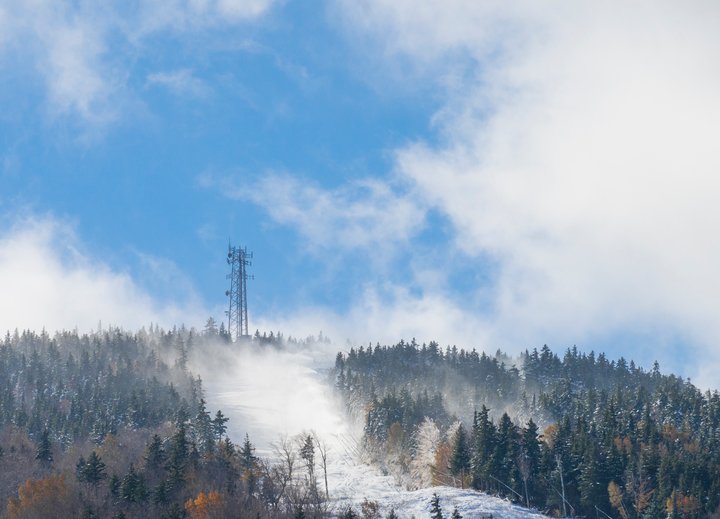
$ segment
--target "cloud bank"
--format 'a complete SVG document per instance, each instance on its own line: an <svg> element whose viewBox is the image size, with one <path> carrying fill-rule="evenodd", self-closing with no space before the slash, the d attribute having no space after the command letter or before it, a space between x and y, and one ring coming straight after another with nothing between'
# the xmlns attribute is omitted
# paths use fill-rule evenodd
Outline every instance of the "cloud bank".
<svg viewBox="0 0 720 519"><path fill-rule="evenodd" d="M182 300L162 301L151 295L127 273L119 272L83 252L82 244L68 224L47 217L22 220L0 234L0 328L1 332L28 329L38 331L44 328L51 333L58 330L78 328L81 333L96 329L101 322L103 327L111 325L134 329L154 323L167 327L182 323L197 326L202 325L204 316L208 315L191 291L186 291ZM168 272L168 264L161 264L163 272Z"/></svg>
<svg viewBox="0 0 720 519"><path fill-rule="evenodd" d="M487 304L481 309L436 287L396 299L397 305L381 309L385 328L434 329L417 309L437 304L434 314L463 324L494 345L518 349L547 342L557 346L604 344L613 337L642 337L638 347L656 345L655 351L617 351L613 353L665 360L691 357L689 372L707 385L710 371L720 364L720 325L715 317L720 303L720 204L720 158L716 143L720 130L719 6L711 2L561 3L539 6L529 2L430 2L368 0L347 2L330 9L361 50L377 57L372 64L389 69L410 65L409 81L433 84L445 102L431 122L439 133L436 141L419 141L395 150L395 169L386 175L409 183L415 206L407 210L419 222L433 210L449 220L451 227L450 253L494 263L491 280L469 281ZM386 208L361 195L345 205L367 207L377 216L323 211L325 225L372 230ZM300 205L311 217L318 202L334 193L313 193L314 203L300 196L269 212L271 217L308 234L303 218L287 216ZM357 305L358 326L373 329L373 302L367 298ZM393 239L380 233L377 246L391 247ZM409 226L409 239L416 238L423 225ZM357 245L371 245L358 238Z"/></svg>

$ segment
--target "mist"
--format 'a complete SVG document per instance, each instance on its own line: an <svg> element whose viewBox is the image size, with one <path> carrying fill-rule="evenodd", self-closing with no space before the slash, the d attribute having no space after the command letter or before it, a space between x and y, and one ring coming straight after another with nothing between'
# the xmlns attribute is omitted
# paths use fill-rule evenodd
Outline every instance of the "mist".
<svg viewBox="0 0 720 519"><path fill-rule="evenodd" d="M226 344L218 341L205 344L202 351L196 349L190 359L191 370L201 376L207 400L211 408L219 408L231 419L228 425L228 434L235 441L240 441L247 433L259 453L272 456L272 446L283 436L291 437L311 431L328 441L334 435L349 433L351 429L327 379L337 348L334 344L323 342L303 342L298 344L264 345L248 341Z"/></svg>

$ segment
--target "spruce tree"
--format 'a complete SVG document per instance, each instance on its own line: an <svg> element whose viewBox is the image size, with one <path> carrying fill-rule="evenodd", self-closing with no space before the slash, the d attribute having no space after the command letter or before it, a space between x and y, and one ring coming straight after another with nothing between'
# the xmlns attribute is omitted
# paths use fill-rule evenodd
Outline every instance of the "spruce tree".
<svg viewBox="0 0 720 519"><path fill-rule="evenodd" d="M472 485L476 489L486 488L491 460L495 442L495 428L489 418L489 410L484 404L480 411L475 413L473 428L473 447L471 457Z"/></svg>
<svg viewBox="0 0 720 519"><path fill-rule="evenodd" d="M230 418L225 417L222 412L223 411L218 410L212 423L214 433L216 441L221 441L227 430L226 422L228 422Z"/></svg>
<svg viewBox="0 0 720 519"><path fill-rule="evenodd" d="M468 472L470 468L470 456L467 438L464 427L460 424L455 434L453 441L453 449L450 460L450 470L453 475L459 477L461 482L461 487L464 488L465 476Z"/></svg>
<svg viewBox="0 0 720 519"><path fill-rule="evenodd" d="M105 472L106 465L94 450L85 463L83 471L83 480L91 485L95 487L104 479L108 476Z"/></svg>
<svg viewBox="0 0 720 519"><path fill-rule="evenodd" d="M48 466L52 463L53 460L52 447L49 436L49 432L46 427L42 432L40 438L37 449L35 459L39 460L43 465Z"/></svg>
<svg viewBox="0 0 720 519"><path fill-rule="evenodd" d="M155 469L160 467L164 464L166 457L162 440L158 434L154 434L147 448L145 455L146 467L150 469Z"/></svg>
<svg viewBox="0 0 720 519"><path fill-rule="evenodd" d="M440 504L440 500L438 494L434 493L431 499L431 507L430 511L431 515L431 519L444 519L444 518Z"/></svg>

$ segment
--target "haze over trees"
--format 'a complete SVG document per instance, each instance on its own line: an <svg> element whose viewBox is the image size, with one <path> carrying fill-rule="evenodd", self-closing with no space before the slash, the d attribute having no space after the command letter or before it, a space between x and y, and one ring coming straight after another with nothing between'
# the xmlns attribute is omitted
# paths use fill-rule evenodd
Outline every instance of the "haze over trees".
<svg viewBox="0 0 720 519"><path fill-rule="evenodd" d="M223 327L210 322L202 333L183 328L166 331L154 327L131 334L116 328L82 336L73 331L54 334L27 332L8 334L0 342L0 515L10 517L164 517L168 518L245 517L292 517L301 512L312 518L326 509L326 490L316 479L324 474L322 462L325 454L316 438L289 439L278 449L284 454L273 463L257 457L249 436L236 446L227 435L227 419L221 410L210 411L204 399L201 380L188 370L188 360L194 351L229 341ZM256 345L279 345L282 336L258 334Z"/></svg>
<svg viewBox="0 0 720 519"><path fill-rule="evenodd" d="M700 391L687 380L661 373L657 364L649 372L624 359L608 360L604 355L568 349L561 358L546 346L513 359L498 351L495 355L402 341L396 345L353 348L337 355L329 379L344 403L350 418L362 424L364 447L377 463L409 488L450 485L496 495L552 515L577 516L602 515L619 519L666 517L701 518L717 512L720 498L720 394ZM193 354L226 347L229 340L223 326L210 320L201 332L182 328L165 331L152 326L133 334L114 328L89 334L30 332L7 334L0 342L0 513L8 517L189 517L382 517L377 503L366 499L357 509L334 510L328 483L328 447L312 432L277 441L270 461L259 457L248 435L234 443L228 436L228 419L222 411L208 409L201 380L189 371ZM252 348L296 348L304 342L259 332L247 343ZM442 511L443 488L437 487L438 498L426 510L448 517L462 515L450 506ZM390 516L403 518L403 510L395 509Z"/></svg>
<svg viewBox="0 0 720 519"><path fill-rule="evenodd" d="M411 488L436 484L472 487L552 514L590 516L600 513L623 519L645 517L704 517L717 511L720 503L720 396L717 391L703 393L689 382L673 375L661 375L657 362L649 372L622 358L610 362L604 355L568 349L561 358L547 347L524 352L516 362L499 351L494 355L450 348L442 350L437 343L419 345L402 341L394 346L359 347L336 357L334 381L350 415L364 422L364 441L379 462Z"/></svg>

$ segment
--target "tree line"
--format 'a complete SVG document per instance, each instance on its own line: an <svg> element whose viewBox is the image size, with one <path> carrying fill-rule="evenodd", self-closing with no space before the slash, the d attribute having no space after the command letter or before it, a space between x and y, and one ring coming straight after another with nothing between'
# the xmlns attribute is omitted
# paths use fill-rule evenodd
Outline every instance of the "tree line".
<svg viewBox="0 0 720 519"><path fill-rule="evenodd" d="M717 391L703 393L688 381L675 376L661 374L657 362L649 372L622 358L611 361L601 354L579 352L577 348L568 349L562 358L546 347L524 352L516 361L498 351L494 356L477 352L402 341L395 345L352 349L346 354L338 354L333 372L335 384L351 415L364 419L366 445L408 485L446 484L471 487L556 515L618 517L624 519L647 517L703 518L717 512L720 501L720 396Z"/></svg>

